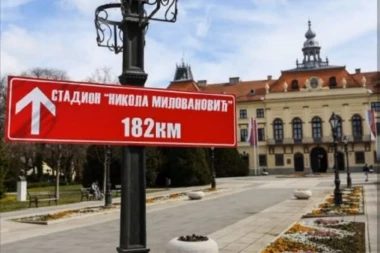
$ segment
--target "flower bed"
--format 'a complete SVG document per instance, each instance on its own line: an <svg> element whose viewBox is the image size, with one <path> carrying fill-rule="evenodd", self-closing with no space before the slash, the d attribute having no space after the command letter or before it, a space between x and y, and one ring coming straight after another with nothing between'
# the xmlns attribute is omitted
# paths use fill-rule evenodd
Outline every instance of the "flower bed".
<svg viewBox="0 0 380 253"><path fill-rule="evenodd" d="M260 253L287 253L294 252L315 253L330 252L328 253L348 252L365 253L365 223L353 222L349 222L341 220L334 220L318 219L313 221L309 220L303 220L295 224L274 242Z"/></svg>
<svg viewBox="0 0 380 253"><path fill-rule="evenodd" d="M109 207L100 206L94 207L87 207L78 209L68 210L63 211L49 214L32 216L28 217L25 217L13 219L11 220L14 221L25 223L29 223L38 224L48 225L50 223L49 222L58 220L63 219L67 219L72 217L76 217L85 215L98 213L107 211L118 208L120 206L117 204L115 204Z"/></svg>
<svg viewBox="0 0 380 253"><path fill-rule="evenodd" d="M364 214L364 196L363 187L356 187L352 188L347 188L342 191L342 198L343 202L340 207L335 207L334 200L334 194L330 193L321 204L318 205L312 212L307 214L303 216L303 218L318 217L338 216L353 215Z"/></svg>
<svg viewBox="0 0 380 253"><path fill-rule="evenodd" d="M58 220L73 218L77 217L91 214L102 213L112 210L116 210L120 209L120 203L116 203L109 207L100 206L92 207L88 207L77 209L67 210L59 212L49 214L18 218L16 219L12 219L12 221L27 223L40 224L47 225ZM187 199L187 193L185 192L163 196L153 197L146 199L146 203L149 204L171 200ZM206 193L211 193L224 188L213 189L209 188L204 189L196 190L194 191L202 191Z"/></svg>

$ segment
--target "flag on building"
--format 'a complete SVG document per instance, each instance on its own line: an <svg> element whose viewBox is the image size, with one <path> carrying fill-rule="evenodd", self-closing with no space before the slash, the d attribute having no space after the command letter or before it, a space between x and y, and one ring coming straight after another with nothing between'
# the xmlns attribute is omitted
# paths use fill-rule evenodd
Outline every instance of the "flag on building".
<svg viewBox="0 0 380 253"><path fill-rule="evenodd" d="M374 110L367 110L365 114L365 118L368 125L371 131L371 140L374 141L376 140L377 133L376 128L376 121L375 114Z"/></svg>
<svg viewBox="0 0 380 253"><path fill-rule="evenodd" d="M257 123L256 119L251 118L249 122L248 133L247 139L246 141L252 146L257 146Z"/></svg>

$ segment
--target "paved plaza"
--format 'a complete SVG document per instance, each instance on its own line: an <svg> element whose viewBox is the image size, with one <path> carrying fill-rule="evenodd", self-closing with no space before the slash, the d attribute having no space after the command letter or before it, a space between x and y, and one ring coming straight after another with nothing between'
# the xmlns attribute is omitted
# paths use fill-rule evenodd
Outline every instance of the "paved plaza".
<svg viewBox="0 0 380 253"><path fill-rule="evenodd" d="M147 233L148 245L152 253L164 253L167 242L173 238L181 235L194 234L207 235L218 242L221 253L258 252L306 213L311 211L333 188L333 174L326 177L310 178L277 178L273 176L217 179L217 188L224 188L220 192L208 195L203 199L199 201L180 200L150 205L147 206ZM100 202L94 201L75 204L64 207L33 208L16 212L1 214L1 253L61 253L72 252L91 253L116 252L119 238L119 211L87 217L49 225L37 225L17 223L8 221L10 218L71 208L100 204ZM377 252L377 221L379 217L377 211L377 175L372 174L369 182L365 184L363 174L353 174L353 181L355 185L364 185L365 189L366 209L366 215L345 217L344 219L362 221L367 222L368 239L367 252ZM295 200L292 195L295 188L311 188L314 196L308 200ZM158 192L148 195L155 196L198 189L203 187L189 187L191 188L172 189L168 192ZM345 177L342 173L342 182L345 183Z"/></svg>

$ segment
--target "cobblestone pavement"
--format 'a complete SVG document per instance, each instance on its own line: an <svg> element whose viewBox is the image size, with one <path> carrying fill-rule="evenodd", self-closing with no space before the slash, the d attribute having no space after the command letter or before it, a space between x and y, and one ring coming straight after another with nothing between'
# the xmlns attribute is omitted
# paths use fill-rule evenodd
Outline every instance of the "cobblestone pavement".
<svg viewBox="0 0 380 253"><path fill-rule="evenodd" d="M295 222L304 214L308 212L326 196L334 188L333 175L322 178L296 178L280 179L273 176L263 177L229 178L218 180L218 187L229 189L209 195L199 201L180 200L166 203L147 205L147 223L148 245L152 253L164 253L167 242L174 237L194 233L206 235L217 241L221 253L257 253ZM25 224L6 221L10 217L41 212L42 210L30 209L8 214L2 218L0 236L0 253L46 253L81 252L85 253L116 252L119 238L119 212L67 221L62 223L45 226ZM354 185L363 185L365 189L366 215L352 216L343 218L366 222L367 226L367 252L378 253L378 224L379 214L377 210L379 189L377 175L371 175L370 182L365 182L362 173L352 173ZM313 192L313 197L306 201L300 201L292 198L292 191L297 188L310 188ZM187 191L192 189L171 189L170 193ZM342 187L344 187L345 175L341 174ZM53 206L49 211L55 211ZM86 205L86 203L81 203L77 205ZM93 205L97 203L87 203Z"/></svg>
<svg viewBox="0 0 380 253"><path fill-rule="evenodd" d="M221 229L275 204L291 197L293 189L288 188L284 189L271 189L247 188L247 190L238 193L204 201L191 203L187 205L169 208L153 212L147 214L147 231L148 245L152 253L163 253L167 242L174 237L194 233L206 235ZM119 220L118 219L99 224L36 237L7 244L1 246L1 253L59 253L73 252L90 253L116 252L115 248L118 244L119 234Z"/></svg>

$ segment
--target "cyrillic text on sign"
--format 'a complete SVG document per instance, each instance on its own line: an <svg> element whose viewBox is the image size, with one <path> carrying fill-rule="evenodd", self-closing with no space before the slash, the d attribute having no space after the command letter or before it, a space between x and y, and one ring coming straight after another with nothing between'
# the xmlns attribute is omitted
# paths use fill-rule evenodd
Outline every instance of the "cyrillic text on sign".
<svg viewBox="0 0 380 253"><path fill-rule="evenodd" d="M190 110L207 111L228 112L228 104L226 100L206 99L181 98L179 97L176 98L160 96L152 96L152 107L161 108L173 109Z"/></svg>
<svg viewBox="0 0 380 253"><path fill-rule="evenodd" d="M101 93L97 92L85 92L75 91L71 92L67 90L53 90L51 95L51 99L52 101L63 102L67 102L71 104L71 105L76 104L80 105L81 104L100 104L101 102Z"/></svg>

